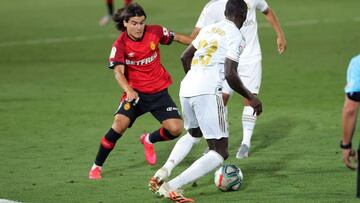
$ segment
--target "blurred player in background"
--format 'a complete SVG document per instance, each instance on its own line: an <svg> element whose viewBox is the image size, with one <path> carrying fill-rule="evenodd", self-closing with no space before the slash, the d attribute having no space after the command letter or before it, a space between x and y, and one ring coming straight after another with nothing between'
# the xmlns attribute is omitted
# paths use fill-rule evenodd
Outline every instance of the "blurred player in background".
<svg viewBox="0 0 360 203"><path fill-rule="evenodd" d="M145 12L140 5L135 3L118 10L113 16L117 29L122 32L113 45L109 60L110 63L109 68L114 70L115 78L124 92L114 118L112 126L106 134L101 140L100 146L94 164L89 173L89 179L100 179L102 167L107 157L114 147L117 141L135 121L137 117L149 112L163 125L157 130L151 133L144 133L140 138L141 142L144 146L145 157L149 165L154 165L156 162L156 155L154 150L153 143L161 141L168 141L176 138L181 134L183 127L183 122L177 107L168 93L167 89L172 83L172 78L161 63L159 45L161 44L168 45L175 41L185 44L189 44L192 39L188 36L183 35L170 31L164 27L157 25L145 25L146 16Z"/></svg>
<svg viewBox="0 0 360 203"><path fill-rule="evenodd" d="M277 51L281 54L286 50L286 42L285 37L274 11L269 6L265 0L245 0L248 7L247 17L240 31L246 39L246 45L243 52L240 57L238 69L239 76L244 84L254 95L258 95L260 88L262 71L261 62L262 58L260 45L258 37L258 33L256 15L256 10L258 10L264 14L266 19L271 25L277 35ZM257 117L253 113L254 111L250 105L248 100L244 97L244 107L242 115L243 139L237 152L236 157L240 159L248 157L251 140ZM194 38L204 26L217 22L225 18L224 13L225 7L227 0L210 0L203 9L197 22L192 34L192 38ZM229 98L233 91L226 83L223 89L223 97L225 106L226 106Z"/></svg>
<svg viewBox="0 0 360 203"><path fill-rule="evenodd" d="M196 180L220 166L228 157L228 136L226 115L222 98L222 90L223 80L227 80L229 84L235 91L249 100L249 104L253 107L254 111L253 113L259 115L262 110L262 104L242 83L237 73L237 69L239 57L244 47L244 40L242 35L239 30L246 18L247 8L246 3L242 0L229 0L227 4L225 13L226 19L214 24L204 27L196 38L192 43L184 52L181 58L186 75L181 83L180 90L180 97L185 126L189 133L179 139L173 149L165 165L156 172L154 176L150 179L149 186L152 191L170 199L176 202L192 202L192 199L184 197L180 189L184 185ZM210 151L198 159L189 167L179 175L168 182L163 182L170 174L172 169L181 162L190 151L193 145L199 141L201 137L196 137L190 134L194 131L201 130L209 146Z"/></svg>
<svg viewBox="0 0 360 203"><path fill-rule="evenodd" d="M340 145L343 150L343 158L346 166L351 169L356 169L356 167L351 164L351 157L355 158L355 152L352 148L352 138L355 131L356 125L357 115L360 99L360 54L352 59L349 65L347 72L347 84L345 88L345 99L342 116L343 132L342 140Z"/></svg>
<svg viewBox="0 0 360 203"><path fill-rule="evenodd" d="M112 18L112 16L114 12L114 5L113 0L106 0L107 14L100 19L99 24L100 26L104 26L110 22ZM131 2L132 4L132 0L123 0L123 5L126 6L130 4Z"/></svg>
<svg viewBox="0 0 360 203"><path fill-rule="evenodd" d="M356 127L357 115L359 106L360 98L360 55L355 56L357 57L352 58L347 71L347 84L345 88L345 100L342 114L342 118L343 134L342 139L340 143L340 147L342 148L343 152L343 159L345 166L351 169L356 170L356 165L352 161L356 162L356 154L352 147L352 140ZM357 190L357 197L360 198L360 180L359 167L360 161L359 156L360 152L360 148L358 148L358 153L357 155L359 160L357 161L358 167Z"/></svg>

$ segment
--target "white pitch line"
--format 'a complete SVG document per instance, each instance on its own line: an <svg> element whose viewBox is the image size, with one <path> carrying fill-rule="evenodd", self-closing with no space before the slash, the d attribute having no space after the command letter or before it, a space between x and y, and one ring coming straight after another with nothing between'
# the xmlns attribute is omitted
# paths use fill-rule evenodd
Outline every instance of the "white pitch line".
<svg viewBox="0 0 360 203"><path fill-rule="evenodd" d="M0 199L0 203L21 203L16 201L5 199Z"/></svg>
<svg viewBox="0 0 360 203"><path fill-rule="evenodd" d="M50 44L62 43L73 42L89 41L93 40L111 38L115 39L118 35L114 34L109 34L105 35L83 36L72 37L56 38L38 39L32 40L16 41L4 42L0 42L0 47L7 47L18 46L29 45ZM336 23L349 22L345 20L340 21L334 20L320 20L314 19L312 20L301 20L299 21L285 22L281 24L286 27L290 27L314 25L322 23ZM260 23L262 24L258 24L259 28L267 28L271 27L271 25L267 23ZM353 22L360 22L360 17L355 17L350 20ZM186 32L191 32L191 30L179 30L177 31Z"/></svg>

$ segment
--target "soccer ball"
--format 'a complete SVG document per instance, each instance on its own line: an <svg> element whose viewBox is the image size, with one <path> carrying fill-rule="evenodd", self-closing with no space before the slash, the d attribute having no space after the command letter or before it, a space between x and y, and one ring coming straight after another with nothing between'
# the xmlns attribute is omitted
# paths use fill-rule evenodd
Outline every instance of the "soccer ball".
<svg viewBox="0 0 360 203"><path fill-rule="evenodd" d="M237 166L230 164L225 164L216 170L214 180L216 187L222 191L235 191L239 189L243 183L243 175L241 171Z"/></svg>

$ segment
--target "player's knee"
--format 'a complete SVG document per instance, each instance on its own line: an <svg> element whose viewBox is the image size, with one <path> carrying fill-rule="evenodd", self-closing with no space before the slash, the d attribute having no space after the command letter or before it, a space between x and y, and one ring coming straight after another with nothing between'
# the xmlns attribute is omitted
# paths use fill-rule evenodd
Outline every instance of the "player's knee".
<svg viewBox="0 0 360 203"><path fill-rule="evenodd" d="M357 108L353 108L352 106L345 106L343 110L343 113L348 116L354 116L357 112Z"/></svg>
<svg viewBox="0 0 360 203"><path fill-rule="evenodd" d="M180 135L181 135L183 128L182 124L182 120L178 121L180 122L174 122L170 125L165 125L164 127L172 136L177 137Z"/></svg>
<svg viewBox="0 0 360 203"><path fill-rule="evenodd" d="M121 134L123 134L126 130L129 124L129 121L127 121L121 116L117 114L115 117L112 125L112 129L113 129L117 132Z"/></svg>
<svg viewBox="0 0 360 203"><path fill-rule="evenodd" d="M198 126L197 128L192 128L188 130L189 134L193 137L197 138L201 138L203 135L201 130Z"/></svg>
<svg viewBox="0 0 360 203"><path fill-rule="evenodd" d="M176 136L174 137L179 137L177 136L181 135L182 131L182 126L178 125L174 125L169 128L167 128L167 129L171 135Z"/></svg>

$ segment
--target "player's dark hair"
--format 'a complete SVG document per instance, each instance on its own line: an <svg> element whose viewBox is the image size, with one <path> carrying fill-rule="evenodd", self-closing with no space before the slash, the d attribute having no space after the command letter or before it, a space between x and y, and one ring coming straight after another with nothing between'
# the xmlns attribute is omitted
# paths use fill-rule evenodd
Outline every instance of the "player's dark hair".
<svg viewBox="0 0 360 203"><path fill-rule="evenodd" d="M229 0L226 5L225 11L225 15L227 18L244 19L244 20L246 19L247 11L248 8L246 3L242 0Z"/></svg>
<svg viewBox="0 0 360 203"><path fill-rule="evenodd" d="M139 4L135 3L132 4L129 4L129 5L123 8L117 10L117 11L113 16L113 20L115 21L116 27L119 31L125 31L126 29L126 28L123 23L123 21L129 22L127 21L132 17L139 16L137 17L145 16L146 19L146 14L144 10Z"/></svg>

